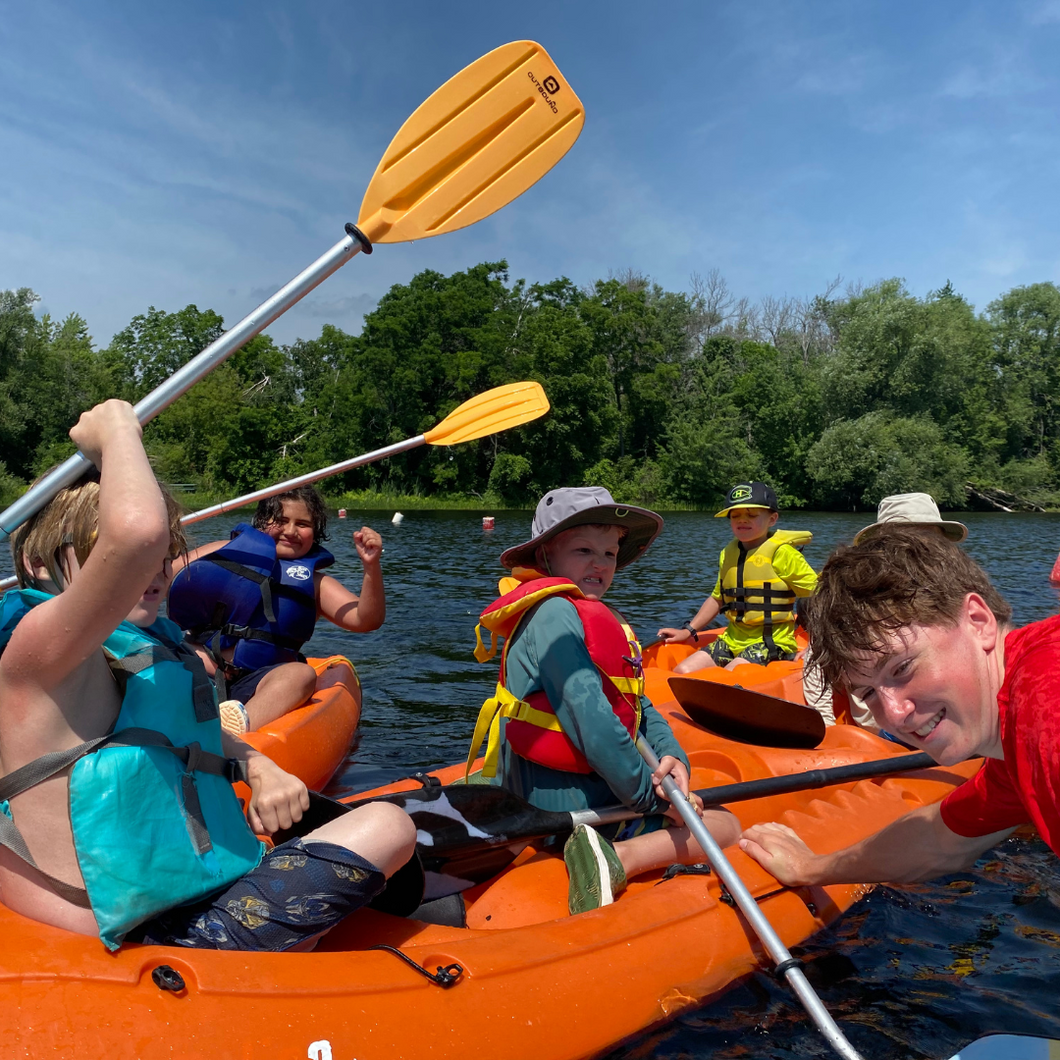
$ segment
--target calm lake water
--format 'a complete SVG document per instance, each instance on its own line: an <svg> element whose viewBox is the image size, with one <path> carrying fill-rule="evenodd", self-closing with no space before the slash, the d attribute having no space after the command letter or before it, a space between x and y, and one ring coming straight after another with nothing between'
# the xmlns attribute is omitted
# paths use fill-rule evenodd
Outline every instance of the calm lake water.
<svg viewBox="0 0 1060 1060"><path fill-rule="evenodd" d="M878 889L799 952L823 1000L866 1059L951 1056L969 1042L989 1033L1007 1032L1060 1038L1060 874L1055 857L1037 840L1013 838L970 871L925 885ZM409 512L399 526L390 525L391 512L352 513L346 521L332 520L329 547L336 555L335 575L357 591L362 571L349 535L365 521L383 533L388 619L380 632L352 636L321 622L306 651L315 655L345 653L356 663L364 688L363 718L357 741L330 790L336 793L368 789L414 771L463 759L479 706L494 687L496 664L478 665L472 657L476 616L496 595L500 551L529 537L531 512L498 512L494 531L482 531L481 512ZM761 974L713 1003L620 1047L608 1060L819 1057L829 1051L786 988ZM719 551L728 539L727 522L703 513L670 513L662 536L643 558L618 575L608 596L648 641L660 625L679 624L693 614L713 585ZM1045 617L1060 607L1047 579L1060 547L1060 515L971 514L961 517L971 529L967 546L1013 605L1018 625ZM833 546L873 520L864 514L798 513L783 518L782 527L813 530L815 538L804 554L818 570ZM195 543L225 536L235 519L228 517L191 527ZM12 569L5 554L2 574Z"/></svg>

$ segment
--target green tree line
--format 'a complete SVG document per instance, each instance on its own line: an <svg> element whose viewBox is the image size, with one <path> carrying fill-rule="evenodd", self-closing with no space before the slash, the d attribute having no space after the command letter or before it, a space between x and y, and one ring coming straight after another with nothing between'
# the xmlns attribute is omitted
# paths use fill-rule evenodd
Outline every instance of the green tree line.
<svg viewBox="0 0 1060 1060"><path fill-rule="evenodd" d="M479 498L487 504L525 505L555 485L606 485L621 501L711 507L734 481L755 477L774 483L784 506L839 510L870 509L885 493L929 491L945 506L960 508L1000 491L1048 507L1060 505L1060 289L1050 281L1011 289L978 312L948 284L920 299L895 278L838 293L838 283L813 299L736 299L718 273L693 277L688 292L671 292L632 272L579 287L564 277L542 285L511 280L503 260L446 276L427 270L386 293L356 336L326 325L319 337L281 346L260 335L149 424L144 439L160 479L217 495L239 494L424 432L464 400L488 388L525 378L542 382L553 408L547 417L519 429L451 449L427 446L327 482L327 492L371 490L440 499ZM60 322L33 313L37 294L24 288L0 293L0 492L9 502L29 480L72 451L66 432L82 410L108 395L136 401L222 333L222 317L192 305L171 314L151 307L100 348L77 313Z"/></svg>

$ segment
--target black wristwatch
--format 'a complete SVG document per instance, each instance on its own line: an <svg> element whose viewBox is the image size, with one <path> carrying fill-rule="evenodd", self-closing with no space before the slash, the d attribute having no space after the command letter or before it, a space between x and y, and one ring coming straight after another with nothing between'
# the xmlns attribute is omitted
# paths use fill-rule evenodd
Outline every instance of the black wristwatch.
<svg viewBox="0 0 1060 1060"><path fill-rule="evenodd" d="M697 643L699 638L698 631L692 625L690 621L683 624L683 628L687 629L691 633L693 641Z"/></svg>

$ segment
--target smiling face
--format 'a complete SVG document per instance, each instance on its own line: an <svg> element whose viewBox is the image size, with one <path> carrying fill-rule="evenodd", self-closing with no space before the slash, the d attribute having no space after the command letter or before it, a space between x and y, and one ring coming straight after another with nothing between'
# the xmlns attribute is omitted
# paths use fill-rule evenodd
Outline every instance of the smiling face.
<svg viewBox="0 0 1060 1060"><path fill-rule="evenodd" d="M1002 758L997 697L1003 678L1003 635L991 611L977 594L969 594L956 625L912 626L888 636L885 655L865 657L864 664L846 672L846 683L851 692L866 702L879 726L907 743L930 754L938 763L949 766L977 754Z"/></svg>
<svg viewBox="0 0 1060 1060"><path fill-rule="evenodd" d="M766 540L769 531L780 518L777 512L761 508L736 508L729 512L730 527L736 540L749 547L756 546Z"/></svg>
<svg viewBox="0 0 1060 1060"><path fill-rule="evenodd" d="M314 522L308 507L303 501L288 499L284 499L282 503L283 514L280 519L268 523L261 529L276 541L276 552L279 559L298 559L306 556L314 544Z"/></svg>
<svg viewBox="0 0 1060 1060"><path fill-rule="evenodd" d="M553 576L567 578L575 584L588 599L601 599L610 586L616 569L621 532L617 526L583 526L564 531L543 546L547 553L548 565Z"/></svg>

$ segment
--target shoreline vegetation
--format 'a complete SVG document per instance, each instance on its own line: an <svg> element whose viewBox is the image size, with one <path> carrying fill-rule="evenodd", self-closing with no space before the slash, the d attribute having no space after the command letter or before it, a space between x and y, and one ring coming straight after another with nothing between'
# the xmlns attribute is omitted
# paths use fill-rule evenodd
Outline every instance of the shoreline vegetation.
<svg viewBox="0 0 1060 1060"><path fill-rule="evenodd" d="M326 324L318 337L278 346L267 334L255 338L146 426L143 441L160 480L175 485L192 511L421 434L470 397L503 383L526 379L542 382L553 410L545 418L507 432L455 447L424 446L321 482L321 490L337 508L525 510L551 487L605 485L619 502L671 510L714 510L733 482L757 479L773 484L783 509L872 512L883 495L913 491L930 492L944 510L1060 511L1060 289L1051 281L1013 288L978 312L949 283L918 298L898 278L840 289L839 279L814 298L737 298L717 271L691 276L688 291L668 291L632 270L580 287L563 277L537 284L510 280L505 261L483 263L449 276L427 270L386 292L355 336ZM0 504L7 506L37 476L73 451L67 433L81 411L110 396L136 402L224 332L221 316L193 305L170 313L151 306L101 348L76 312L59 322L33 311L39 295L23 288L0 292Z"/></svg>

